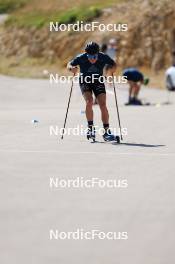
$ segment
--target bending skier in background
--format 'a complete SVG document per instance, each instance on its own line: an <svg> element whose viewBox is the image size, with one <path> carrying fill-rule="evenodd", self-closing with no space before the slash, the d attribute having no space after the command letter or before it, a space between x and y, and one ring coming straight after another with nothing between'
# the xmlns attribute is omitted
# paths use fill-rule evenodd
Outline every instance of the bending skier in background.
<svg viewBox="0 0 175 264"><path fill-rule="evenodd" d="M128 68L123 71L123 76L125 76L126 77L129 84L129 96L128 103L125 105L142 105L142 104L141 100L138 99L138 95L140 91L142 84L147 85L149 83L149 79L144 77L143 73L142 73L138 70L135 68Z"/></svg>

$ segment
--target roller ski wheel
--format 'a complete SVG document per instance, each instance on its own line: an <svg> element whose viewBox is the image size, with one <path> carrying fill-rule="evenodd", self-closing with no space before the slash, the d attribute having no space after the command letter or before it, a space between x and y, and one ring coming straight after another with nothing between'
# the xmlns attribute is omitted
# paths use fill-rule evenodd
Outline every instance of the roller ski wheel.
<svg viewBox="0 0 175 264"><path fill-rule="evenodd" d="M104 141L109 142L117 142L119 145L120 141L120 137L118 136L106 133L103 135L103 137Z"/></svg>

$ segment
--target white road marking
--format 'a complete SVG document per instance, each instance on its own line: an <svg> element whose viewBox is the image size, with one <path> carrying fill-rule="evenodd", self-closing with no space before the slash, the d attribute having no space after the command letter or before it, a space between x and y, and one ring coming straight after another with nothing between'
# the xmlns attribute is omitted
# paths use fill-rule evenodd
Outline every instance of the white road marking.
<svg viewBox="0 0 175 264"><path fill-rule="evenodd" d="M95 152L91 151L87 152L83 151L75 152L77 151L67 151L49 150L0 150L0 153L47 153L45 154L49 153L66 154L72 155L71 154L75 155L82 154L89 154L106 155L125 155L132 156L136 155L147 156L175 156L175 153L155 153L149 152L145 153L135 152L100 152Z"/></svg>

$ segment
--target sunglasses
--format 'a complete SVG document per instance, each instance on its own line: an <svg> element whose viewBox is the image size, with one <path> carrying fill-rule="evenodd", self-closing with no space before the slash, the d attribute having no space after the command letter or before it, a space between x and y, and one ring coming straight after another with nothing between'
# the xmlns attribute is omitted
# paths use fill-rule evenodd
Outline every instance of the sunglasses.
<svg viewBox="0 0 175 264"><path fill-rule="evenodd" d="M93 60L98 59L98 54L93 55L89 54L87 54L88 59L95 59Z"/></svg>

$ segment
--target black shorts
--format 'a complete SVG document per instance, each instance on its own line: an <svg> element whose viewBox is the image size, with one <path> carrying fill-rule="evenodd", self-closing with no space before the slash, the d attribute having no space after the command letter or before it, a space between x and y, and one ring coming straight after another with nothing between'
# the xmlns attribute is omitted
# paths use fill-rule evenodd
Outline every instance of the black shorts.
<svg viewBox="0 0 175 264"><path fill-rule="evenodd" d="M106 94L105 84L103 83L98 82L94 83L90 83L90 84L83 82L85 83L80 83L80 88L83 95L86 92L91 92L91 93L93 92L96 98L99 95L103 93Z"/></svg>

